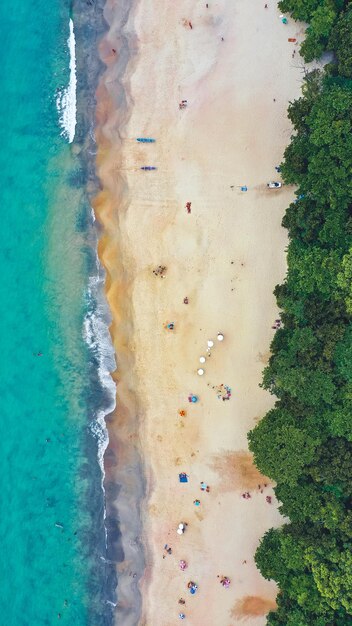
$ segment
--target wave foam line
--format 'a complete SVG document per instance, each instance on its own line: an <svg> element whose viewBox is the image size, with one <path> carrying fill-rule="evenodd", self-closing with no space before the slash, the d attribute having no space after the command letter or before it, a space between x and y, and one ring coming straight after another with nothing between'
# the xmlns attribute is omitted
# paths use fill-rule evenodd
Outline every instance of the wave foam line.
<svg viewBox="0 0 352 626"><path fill-rule="evenodd" d="M76 113L77 109L76 98L77 81L76 74L76 47L73 23L71 18L69 23L70 33L67 42L70 55L70 77L68 87L58 92L56 103L59 114L59 123L62 129L63 129L61 134L67 138L69 143L73 142L75 136L76 120Z"/></svg>
<svg viewBox="0 0 352 626"><path fill-rule="evenodd" d="M98 375L100 384L105 391L105 398L104 407L97 411L89 425L89 430L97 443L98 451L98 460L101 470L101 484L105 499L104 481L105 477L104 464L104 454L109 442L108 434L105 417L115 409L116 403L116 386L110 374L116 369L115 355L109 331L109 313L104 296L104 274L97 256L96 261L97 275L89 277L89 283L86 294L88 309L85 317L83 333L85 341L97 360L98 368ZM104 505L104 518L106 518L106 510ZM107 532L105 528L105 539L107 542Z"/></svg>

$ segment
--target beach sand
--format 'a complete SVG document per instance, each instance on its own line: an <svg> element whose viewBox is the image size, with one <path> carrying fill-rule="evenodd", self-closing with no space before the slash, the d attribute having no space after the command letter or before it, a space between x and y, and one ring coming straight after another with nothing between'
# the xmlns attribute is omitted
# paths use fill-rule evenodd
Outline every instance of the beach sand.
<svg viewBox="0 0 352 626"><path fill-rule="evenodd" d="M304 67L288 36L302 40L303 30L291 21L285 26L281 23L276 3L251 0L196 2L182 0L172 3L141 0L124 14L117 0L109 0L105 13L110 29L101 45L101 55L107 67L98 92L97 124L98 172L103 187L93 206L103 229L98 252L107 272L107 298L113 314L112 334L117 356L117 411L109 423L108 478L124 485L114 503L121 525L124 560L119 566L118 625L172 626L182 609L188 623L201 626L264 625L266 613L275 605L276 586L262 578L254 564L254 553L265 530L281 523L271 484L254 469L247 445L247 433L273 404L275 399L258 387L268 358L274 320L279 317L272 289L285 277L286 232L280 227L283 214L293 196L293 189L267 190L267 180L280 180L274 168L279 163L292 131L286 116L288 102L298 96ZM138 622L137 583L144 566L138 539L140 515L146 567L139 585L142 595L142 616ZM215 387L223 383L232 388L230 401L218 400ZM141 455L147 489L140 514L139 506L144 487L134 473L139 472ZM135 139L142 136L155 137L155 144L139 145ZM200 355L206 356L204 377L197 376ZM218 581L221 574L231 578L230 589L224 589ZM193 597L186 588L190 579L200 587ZM159 264L167 267L164 278L152 274ZM189 527L181 537L176 532L179 523L187 521ZM189 474L189 483L179 484L179 471ZM177 562L186 559L189 568L182 573ZM210 485L210 493L200 491L201 480ZM188 403L189 393L198 395L198 403ZM157 166L157 171L141 171L140 166ZM168 321L176 324L173 332L163 328ZM207 354L207 339L214 340L214 348ZM187 107L181 111L177 103L187 99ZM172 555L164 553L164 543L172 547ZM224 342L217 342L217 332L224 333ZM177 602L181 596L187 601L183 608ZM191 214L186 213L186 202L191 202ZM248 192L240 192L240 185L248 185ZM252 495L248 500L241 496L246 490ZM262 494L257 486L267 484ZM200 507L192 504L199 497Z"/></svg>

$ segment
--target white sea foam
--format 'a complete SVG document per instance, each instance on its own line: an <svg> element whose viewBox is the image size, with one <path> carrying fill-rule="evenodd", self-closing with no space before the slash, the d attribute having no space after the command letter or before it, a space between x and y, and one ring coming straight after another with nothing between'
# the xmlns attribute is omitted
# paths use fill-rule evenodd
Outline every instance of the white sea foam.
<svg viewBox="0 0 352 626"><path fill-rule="evenodd" d="M95 309L87 313L84 322L84 339L94 354L98 362L98 373L100 382L102 387L105 391L108 399L104 410L98 411L94 419L89 426L91 431L98 443L98 454L99 462L103 472L103 461L104 453L108 444L108 435L105 422L105 416L114 410L116 403L116 386L111 376L111 372L115 370L116 366L115 358L108 327L108 320L106 320L106 305L98 303L99 293L103 286L103 278L99 276L90 277L87 292L87 299L95 302Z"/></svg>
<svg viewBox="0 0 352 626"><path fill-rule="evenodd" d="M105 393L104 409L98 410L89 425L89 430L97 443L98 451L98 459L102 474L101 482L103 491L105 474L104 469L104 454L109 442L108 433L105 421L105 417L114 410L116 403L116 386L111 376L111 372L115 370L116 366L115 356L108 327L110 322L108 308L103 294L104 282L104 274L97 256L96 261L96 276L90 276L86 295L88 306L88 310L84 322L84 339L97 360L99 381Z"/></svg>
<svg viewBox="0 0 352 626"><path fill-rule="evenodd" d="M76 103L76 88L77 86L76 69L75 39L73 23L71 18L69 24L70 30L70 34L67 42L70 55L70 75L68 87L60 90L57 95L56 103L59 114L59 122L63 132L61 134L67 138L69 143L73 142L75 134L76 122L76 112L77 108Z"/></svg>

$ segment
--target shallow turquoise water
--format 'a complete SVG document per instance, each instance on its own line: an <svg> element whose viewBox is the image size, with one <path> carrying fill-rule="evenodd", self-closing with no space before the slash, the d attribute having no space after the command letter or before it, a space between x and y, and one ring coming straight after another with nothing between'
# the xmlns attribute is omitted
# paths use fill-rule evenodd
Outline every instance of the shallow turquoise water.
<svg viewBox="0 0 352 626"><path fill-rule="evenodd" d="M1 66L0 79L0 126L1 218L0 241L1 271L0 294L2 311L0 377L1 382L0 439L1 510L0 521L1 551L1 623L5 626L39 626L58 623L80 625L90 623L88 594L92 562L87 544L91 519L86 502L90 479L85 454L89 410L84 399L87 395L88 354L82 336L87 274L87 262L81 225L84 208L82 190L70 183L72 173L78 166L65 139L61 137L55 103L55 91L68 83L68 63L69 5L63 0L15 0L11 3L0 3Z"/></svg>

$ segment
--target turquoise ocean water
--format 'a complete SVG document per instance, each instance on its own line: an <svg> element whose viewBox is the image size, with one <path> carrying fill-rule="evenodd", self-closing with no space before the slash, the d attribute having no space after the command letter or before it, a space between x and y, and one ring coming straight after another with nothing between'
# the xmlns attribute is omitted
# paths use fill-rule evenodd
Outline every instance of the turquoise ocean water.
<svg viewBox="0 0 352 626"><path fill-rule="evenodd" d="M0 237L1 275L0 290L2 317L1 324L1 374L0 452L1 502L0 528L1 546L0 586L1 592L0 626L42 626L60 623L79 626L109 624L103 609L104 569L99 569L104 551L103 497L100 485L101 473L97 457L97 445L88 432L93 415L92 401L104 391L92 388L92 373L99 364L98 356L88 349L83 337L84 319L93 310L87 290L88 274L95 262L85 238L90 212L84 194L80 163L66 137L61 135L56 100L58 91L69 83L69 3L64 0L15 0L11 3L0 3L1 60L0 87L0 132L1 222Z"/></svg>

